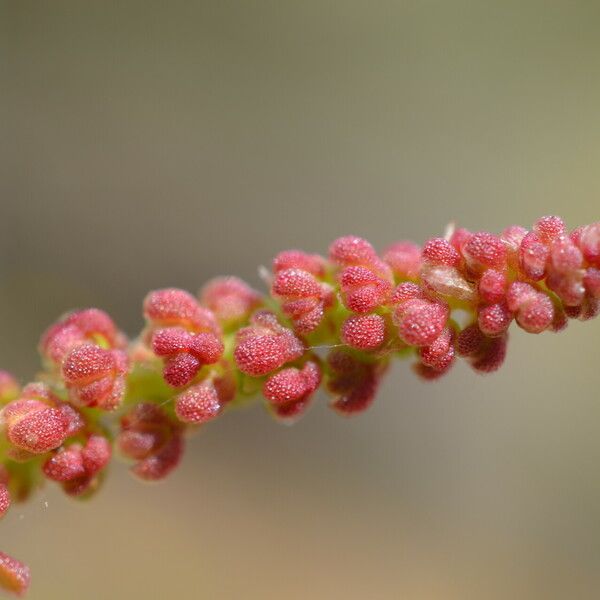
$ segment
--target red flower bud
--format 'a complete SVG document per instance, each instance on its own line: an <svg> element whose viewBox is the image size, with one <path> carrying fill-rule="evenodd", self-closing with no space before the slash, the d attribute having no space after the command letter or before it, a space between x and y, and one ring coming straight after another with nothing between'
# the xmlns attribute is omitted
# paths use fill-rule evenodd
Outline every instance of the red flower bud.
<svg viewBox="0 0 600 600"><path fill-rule="evenodd" d="M367 351L374 350L380 347L385 340L386 328L384 319L380 315L374 314L369 315L357 315L349 317L342 325L341 337L343 342L354 348Z"/></svg>
<svg viewBox="0 0 600 600"><path fill-rule="evenodd" d="M223 406L217 389L211 380L206 380L199 384L193 386L177 396L175 400L175 413L180 420L185 423L198 424L202 424L212 420L217 417L221 413Z"/></svg>
<svg viewBox="0 0 600 600"><path fill-rule="evenodd" d="M216 335L220 335L220 328L214 315L209 309L202 307L194 297L184 290L173 288L151 291L144 300L144 315L154 328L169 327L181 327L193 332L211 332Z"/></svg>
<svg viewBox="0 0 600 600"><path fill-rule="evenodd" d="M394 275L401 279L414 279L418 276L421 265L421 250L419 246L409 241L401 241L390 246L383 255L383 259L391 268Z"/></svg>
<svg viewBox="0 0 600 600"><path fill-rule="evenodd" d="M432 344L445 327L449 313L448 305L413 298L397 306L393 314L393 319L398 329L398 335L406 344L417 346L426 346Z"/></svg>
<svg viewBox="0 0 600 600"><path fill-rule="evenodd" d="M217 319L225 325L235 325L245 320L261 303L261 295L237 277L218 277L208 282L202 289L200 293L200 302L214 313Z"/></svg>
<svg viewBox="0 0 600 600"><path fill-rule="evenodd" d="M273 272L278 273L285 270L292 269L299 269L307 272L317 277L321 278L325 275L326 269L326 262L324 258L319 255L313 254L308 254L299 250L288 250L280 253L276 256L273 262Z"/></svg>
<svg viewBox="0 0 600 600"><path fill-rule="evenodd" d="M433 238L426 242L422 252L423 260L429 263L439 265L444 265L454 267L460 266L461 260L461 256L453 246L446 240L442 238Z"/></svg>
<svg viewBox="0 0 600 600"><path fill-rule="evenodd" d="M22 597L26 592L30 583L30 570L26 565L14 558L0 551L0 586L6 590Z"/></svg>
<svg viewBox="0 0 600 600"><path fill-rule="evenodd" d="M220 359L224 349L221 339L211 332L194 334L176 326L171 328L161 329L155 332L152 338L153 351L158 356L166 358L163 374L166 381L174 387L180 387L186 385L192 381L203 365L217 363Z"/></svg>
<svg viewBox="0 0 600 600"><path fill-rule="evenodd" d="M496 269L502 269L506 266L507 254L506 248L500 238L487 232L480 232L472 235L462 247L462 252L469 268L476 273L480 273L489 268Z"/></svg>
<svg viewBox="0 0 600 600"><path fill-rule="evenodd" d="M292 331L281 326L274 314L263 310L253 316L251 326L241 329L237 334L234 356L237 366L242 372L255 377L261 376L271 372L285 364L300 357L304 351L303 343L294 335Z"/></svg>
<svg viewBox="0 0 600 600"><path fill-rule="evenodd" d="M128 360L125 354L119 350L107 350L90 343L83 343L70 350L64 359L62 367L62 374L71 399L76 404L82 406L96 406L105 410L112 410L118 407L122 400L124 393L125 376L128 369Z"/></svg>

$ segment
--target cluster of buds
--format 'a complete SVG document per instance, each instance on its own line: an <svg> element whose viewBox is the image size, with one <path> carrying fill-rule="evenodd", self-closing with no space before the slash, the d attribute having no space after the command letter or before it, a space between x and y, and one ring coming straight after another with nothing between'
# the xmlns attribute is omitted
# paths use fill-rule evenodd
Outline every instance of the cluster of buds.
<svg viewBox="0 0 600 600"><path fill-rule="evenodd" d="M11 375L0 370L0 517L12 502L23 500L46 479L57 482L70 497L86 497L98 490L114 452L132 463L131 472L145 482L164 479L181 461L186 435L253 397L261 396L268 411L277 419L289 423L306 413L319 387L331 397L331 406L338 414L353 415L370 407L393 357L413 357L413 371L424 380L438 380L461 358L478 373L497 371L506 358L509 327L513 321L527 333L560 332L573 317L584 321L600 313L600 222L568 232L560 217L542 217L528 230L513 225L499 235L455 229L420 246L407 240L392 244L380 256L368 241L350 235L333 241L327 258L297 250L282 251L273 261L268 294L261 294L236 277L221 277L208 282L196 296L174 287L150 292L143 303L146 326L136 340L129 341L101 309L78 310L63 317L43 334L40 346L44 368L38 380L21 388ZM30 583L27 566L0 552L0 586L21 595Z"/></svg>

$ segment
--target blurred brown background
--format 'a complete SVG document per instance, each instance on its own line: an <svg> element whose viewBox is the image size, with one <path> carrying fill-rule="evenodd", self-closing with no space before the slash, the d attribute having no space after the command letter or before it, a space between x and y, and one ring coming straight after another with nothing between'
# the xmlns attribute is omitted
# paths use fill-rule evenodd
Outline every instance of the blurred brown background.
<svg viewBox="0 0 600 600"><path fill-rule="evenodd" d="M600 218L600 37L600 3L591 1L490 2L484 1L358 2L354 1L40 2L14 0L0 3L1 184L0 211L0 364L26 379L37 369L36 340L44 327L66 309L92 304L104 308L131 334L141 328L141 297L152 287L174 285L194 290L212 275L235 273L260 286L256 268L286 246L322 252L337 235L355 232L380 247L407 236L421 242L455 219L468 228L498 230L513 222L528 225L541 214L559 213L573 226ZM1 548L30 562L34 576L30 599L223 598L471 600L476 599L596 599L600 593L600 412L598 355L600 323L574 324L561 336L514 333L505 369L482 379L460 365L439 385L416 382L407 364L397 364L374 407L360 418L343 420L326 409L325 398L293 429L274 424L260 408L226 416L192 440L183 466L165 485L145 486L130 479L122 465L114 469L104 491L90 503L77 505L49 486L27 506L13 508L1 527Z"/></svg>

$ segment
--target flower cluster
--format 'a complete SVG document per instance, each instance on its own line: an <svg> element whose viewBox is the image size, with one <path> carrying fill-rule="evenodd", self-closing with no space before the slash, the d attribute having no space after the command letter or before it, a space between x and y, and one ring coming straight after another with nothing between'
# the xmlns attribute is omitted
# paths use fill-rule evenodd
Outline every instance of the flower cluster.
<svg viewBox="0 0 600 600"><path fill-rule="evenodd" d="M513 225L499 235L457 229L419 245L405 240L391 245L380 256L367 240L348 235L333 242L326 257L291 249L276 255L269 278L269 294L261 294L236 277L217 278L204 286L197 296L172 288L150 292L142 305L146 326L137 338L129 341L106 313L97 309L79 310L66 315L44 333L40 345L44 368L37 380L21 388L10 374L0 370L0 517L8 510L11 500L22 501L45 480L57 482L70 497L86 497L98 491L113 453L131 462L132 473L146 482L164 479L181 461L186 435L253 397L261 396L268 411L277 419L289 423L307 412L319 387L331 397L331 407L339 414L352 415L370 407L393 356L412 357L414 372L424 380L435 380L447 373L461 356L478 373L497 371L506 357L509 326L513 321L526 332L561 331L570 319L586 320L600 313L600 222L568 231L560 217L539 218L530 231ZM21 595L28 588L29 570L21 562L0 552L0 586Z"/></svg>

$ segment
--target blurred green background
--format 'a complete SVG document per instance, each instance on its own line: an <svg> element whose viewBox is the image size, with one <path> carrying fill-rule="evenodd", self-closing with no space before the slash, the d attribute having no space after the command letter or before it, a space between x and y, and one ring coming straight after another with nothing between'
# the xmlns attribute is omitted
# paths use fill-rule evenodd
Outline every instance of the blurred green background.
<svg viewBox="0 0 600 600"><path fill-rule="evenodd" d="M171 284L195 291L211 275L235 273L260 286L256 268L287 246L324 252L332 239L347 232L365 236L379 248L401 238L422 242L454 219L468 228L498 231L512 223L528 225L541 214L559 213L573 226L600 218L600 3L593 1L395 1L39 2L16 0L0 2L1 185L0 209L0 365L27 379L37 368L36 342L42 329L66 309L93 304L105 309L132 335L141 328L141 300L148 289ZM505 369L484 379L460 365L437 385L417 382L406 363L396 365L372 410L354 420L341 419L327 409L325 398L293 429L276 424L259 408L228 415L192 440L182 468L164 485L148 486L132 481L123 465L115 467L103 491L91 503L75 504L49 485L29 505L14 507L1 526L1 548L29 562L34 576L30 599L228 598L469 600L474 599L597 599L600 593L600 473L599 323L572 324L564 334L531 336L514 331Z"/></svg>

